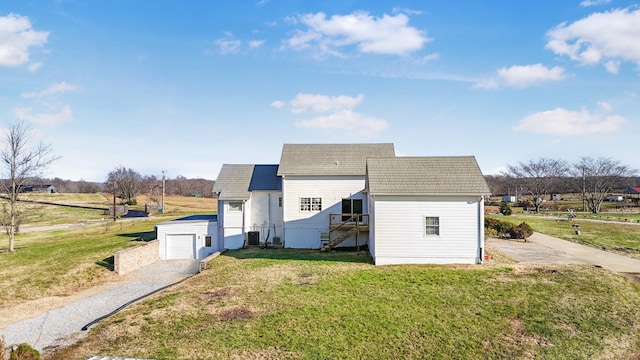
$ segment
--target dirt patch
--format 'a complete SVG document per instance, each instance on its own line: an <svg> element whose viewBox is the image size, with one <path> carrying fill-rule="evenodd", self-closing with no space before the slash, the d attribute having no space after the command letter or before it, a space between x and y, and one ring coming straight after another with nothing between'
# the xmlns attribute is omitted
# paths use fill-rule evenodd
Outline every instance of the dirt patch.
<svg viewBox="0 0 640 360"><path fill-rule="evenodd" d="M224 287L226 288L221 288L210 290L204 293L203 296L208 299L215 298L220 298L227 297L231 296L235 294L237 290L236 288L228 287Z"/></svg>
<svg viewBox="0 0 640 360"><path fill-rule="evenodd" d="M254 312L248 308L244 306L239 306L231 308L222 310L218 314L219 320L224 321L231 321L245 319L250 319L254 317Z"/></svg>
<svg viewBox="0 0 640 360"><path fill-rule="evenodd" d="M522 358L531 359L536 358L539 349L551 346L555 346L549 341L541 336L531 336L526 333L526 329L524 325L524 321L519 318L515 317L507 320L511 333L505 336L503 340L507 343L510 343L522 349Z"/></svg>
<svg viewBox="0 0 640 360"><path fill-rule="evenodd" d="M621 273L622 275L631 280L639 284L640 284L640 273Z"/></svg>

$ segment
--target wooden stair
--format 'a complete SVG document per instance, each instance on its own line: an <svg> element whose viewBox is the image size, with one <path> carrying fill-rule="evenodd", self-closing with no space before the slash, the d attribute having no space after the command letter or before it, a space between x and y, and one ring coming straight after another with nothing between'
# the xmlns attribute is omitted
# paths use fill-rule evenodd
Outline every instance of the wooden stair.
<svg viewBox="0 0 640 360"><path fill-rule="evenodd" d="M322 246L321 251L325 252L329 251L334 247L345 241L347 239L354 235L358 232L358 228L355 227L350 229L336 238L332 240L331 240Z"/></svg>

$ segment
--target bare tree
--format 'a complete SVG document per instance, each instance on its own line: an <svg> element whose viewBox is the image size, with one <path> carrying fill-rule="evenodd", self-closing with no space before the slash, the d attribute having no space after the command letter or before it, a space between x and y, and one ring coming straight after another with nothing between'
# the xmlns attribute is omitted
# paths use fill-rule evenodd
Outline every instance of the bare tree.
<svg viewBox="0 0 640 360"><path fill-rule="evenodd" d="M49 144L41 142L34 144L32 134L31 128L24 123L20 122L11 126L8 130L5 140L4 147L0 153L0 157L5 172L3 177L7 180L3 182L3 190L9 202L8 217L9 252L15 251L14 244L15 234L20 223L20 214L22 213L19 205L20 195L27 179L41 177L43 170L59 158L51 154L52 150Z"/></svg>
<svg viewBox="0 0 640 360"><path fill-rule="evenodd" d="M564 160L541 158L536 160L531 160L525 163L521 162L514 166L508 165L505 175L516 179L516 184L517 188L521 188L521 191L530 196L536 212L538 212L543 200L549 194L562 178L568 174L570 167Z"/></svg>
<svg viewBox="0 0 640 360"><path fill-rule="evenodd" d="M140 188L140 184L142 180L142 176L137 172L132 169L120 166L109 173L107 178L106 187L113 190L115 185L116 196L122 199L125 202L129 204L134 204L135 200Z"/></svg>
<svg viewBox="0 0 640 360"><path fill-rule="evenodd" d="M579 162L574 164L572 173L577 180L576 182L577 192L581 193L583 201L588 209L593 213L598 213L602 203L612 190L627 178L631 177L636 175L636 170L632 169L618 161L603 157L595 159L590 157L583 157Z"/></svg>

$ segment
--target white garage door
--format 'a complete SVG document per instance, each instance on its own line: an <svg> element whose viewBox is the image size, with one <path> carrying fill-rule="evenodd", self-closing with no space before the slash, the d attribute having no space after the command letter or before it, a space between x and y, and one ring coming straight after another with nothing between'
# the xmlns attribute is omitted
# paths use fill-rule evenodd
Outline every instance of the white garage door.
<svg viewBox="0 0 640 360"><path fill-rule="evenodd" d="M196 259L196 247L195 234L167 234L166 237L166 255L167 259Z"/></svg>

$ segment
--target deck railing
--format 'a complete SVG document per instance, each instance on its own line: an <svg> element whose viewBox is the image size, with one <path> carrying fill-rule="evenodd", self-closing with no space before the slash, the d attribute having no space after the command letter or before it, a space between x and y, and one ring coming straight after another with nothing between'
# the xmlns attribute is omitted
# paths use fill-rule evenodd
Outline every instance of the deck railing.
<svg viewBox="0 0 640 360"><path fill-rule="evenodd" d="M340 227L351 227L357 225L363 226L361 225L369 226L369 214L363 214L333 213L329 214L330 218L330 228L334 229Z"/></svg>

